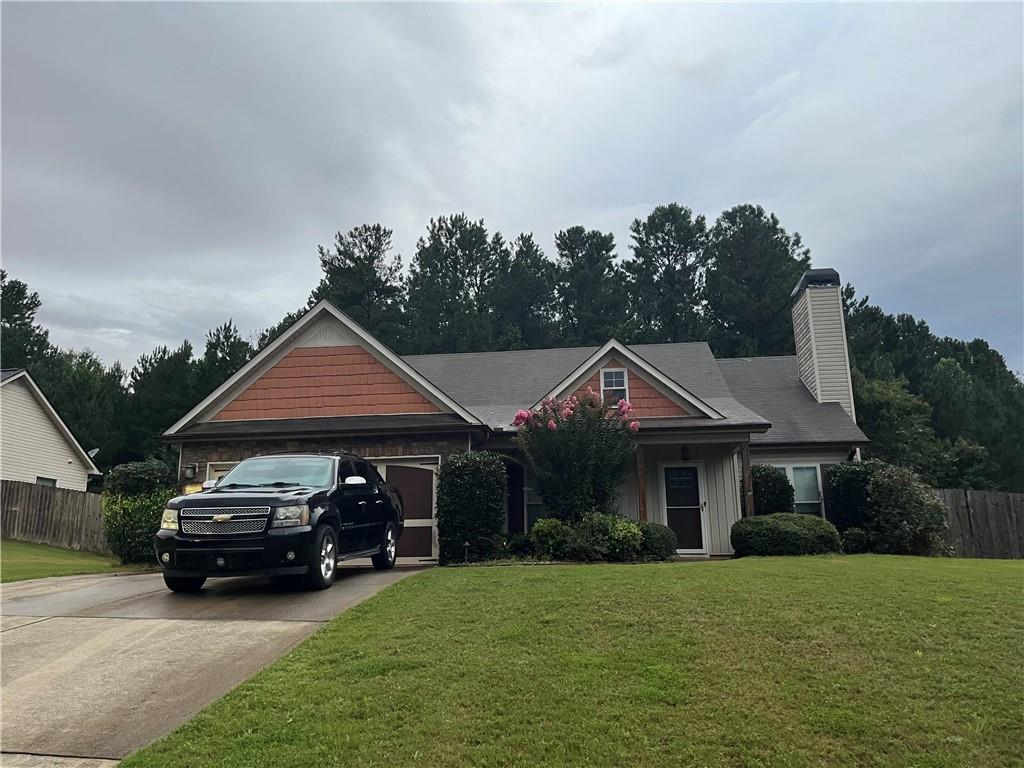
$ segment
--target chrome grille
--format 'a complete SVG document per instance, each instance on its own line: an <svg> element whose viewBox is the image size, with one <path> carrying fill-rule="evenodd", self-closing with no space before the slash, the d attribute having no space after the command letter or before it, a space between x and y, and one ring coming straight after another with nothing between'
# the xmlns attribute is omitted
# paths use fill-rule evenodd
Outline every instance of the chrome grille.
<svg viewBox="0 0 1024 768"><path fill-rule="evenodd" d="M188 508L180 510L180 524L181 532L187 535L207 536L260 533L265 531L270 512L270 506L264 507L228 507L206 508ZM230 514L230 519L218 522L213 518Z"/></svg>

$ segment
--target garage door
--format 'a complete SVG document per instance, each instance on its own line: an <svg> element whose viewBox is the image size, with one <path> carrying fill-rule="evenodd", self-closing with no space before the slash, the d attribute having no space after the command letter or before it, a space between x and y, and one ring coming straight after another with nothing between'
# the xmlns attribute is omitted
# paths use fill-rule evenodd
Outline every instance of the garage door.
<svg viewBox="0 0 1024 768"><path fill-rule="evenodd" d="M436 460L383 460L375 464L382 477L391 485L397 488L401 494L404 506L405 522L397 553L400 562L412 563L437 558L437 543L435 513L435 473L437 466Z"/></svg>

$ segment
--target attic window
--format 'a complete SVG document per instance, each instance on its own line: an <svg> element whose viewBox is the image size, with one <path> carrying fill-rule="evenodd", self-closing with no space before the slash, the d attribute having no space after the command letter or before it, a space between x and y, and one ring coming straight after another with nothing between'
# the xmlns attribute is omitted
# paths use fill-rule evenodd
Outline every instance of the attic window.
<svg viewBox="0 0 1024 768"><path fill-rule="evenodd" d="M628 385L627 370L623 368L606 368L601 370L601 395L602 401L613 405L617 404L619 400L628 400Z"/></svg>

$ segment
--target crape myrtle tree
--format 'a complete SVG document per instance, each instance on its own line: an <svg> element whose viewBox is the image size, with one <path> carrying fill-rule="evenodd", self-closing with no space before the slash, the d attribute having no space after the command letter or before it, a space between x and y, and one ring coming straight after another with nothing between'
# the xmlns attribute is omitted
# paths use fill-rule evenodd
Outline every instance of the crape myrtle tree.
<svg viewBox="0 0 1024 768"><path fill-rule="evenodd" d="M597 393L588 388L581 396L572 395L563 400L547 397L536 410L518 410L513 423L518 430L514 441L523 452L536 478L538 491L552 516L566 523L574 523L591 513L611 513L618 489L632 466L639 422L634 419L632 405L621 399L616 406L602 402Z"/></svg>

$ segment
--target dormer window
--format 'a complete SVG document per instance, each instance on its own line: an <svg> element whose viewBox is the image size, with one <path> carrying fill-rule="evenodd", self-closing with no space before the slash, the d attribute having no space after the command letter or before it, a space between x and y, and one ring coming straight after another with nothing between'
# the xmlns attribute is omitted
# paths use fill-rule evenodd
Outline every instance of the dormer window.
<svg viewBox="0 0 1024 768"><path fill-rule="evenodd" d="M613 405L617 404L619 400L628 400L628 377L626 368L603 368L601 372L601 397L603 402Z"/></svg>

